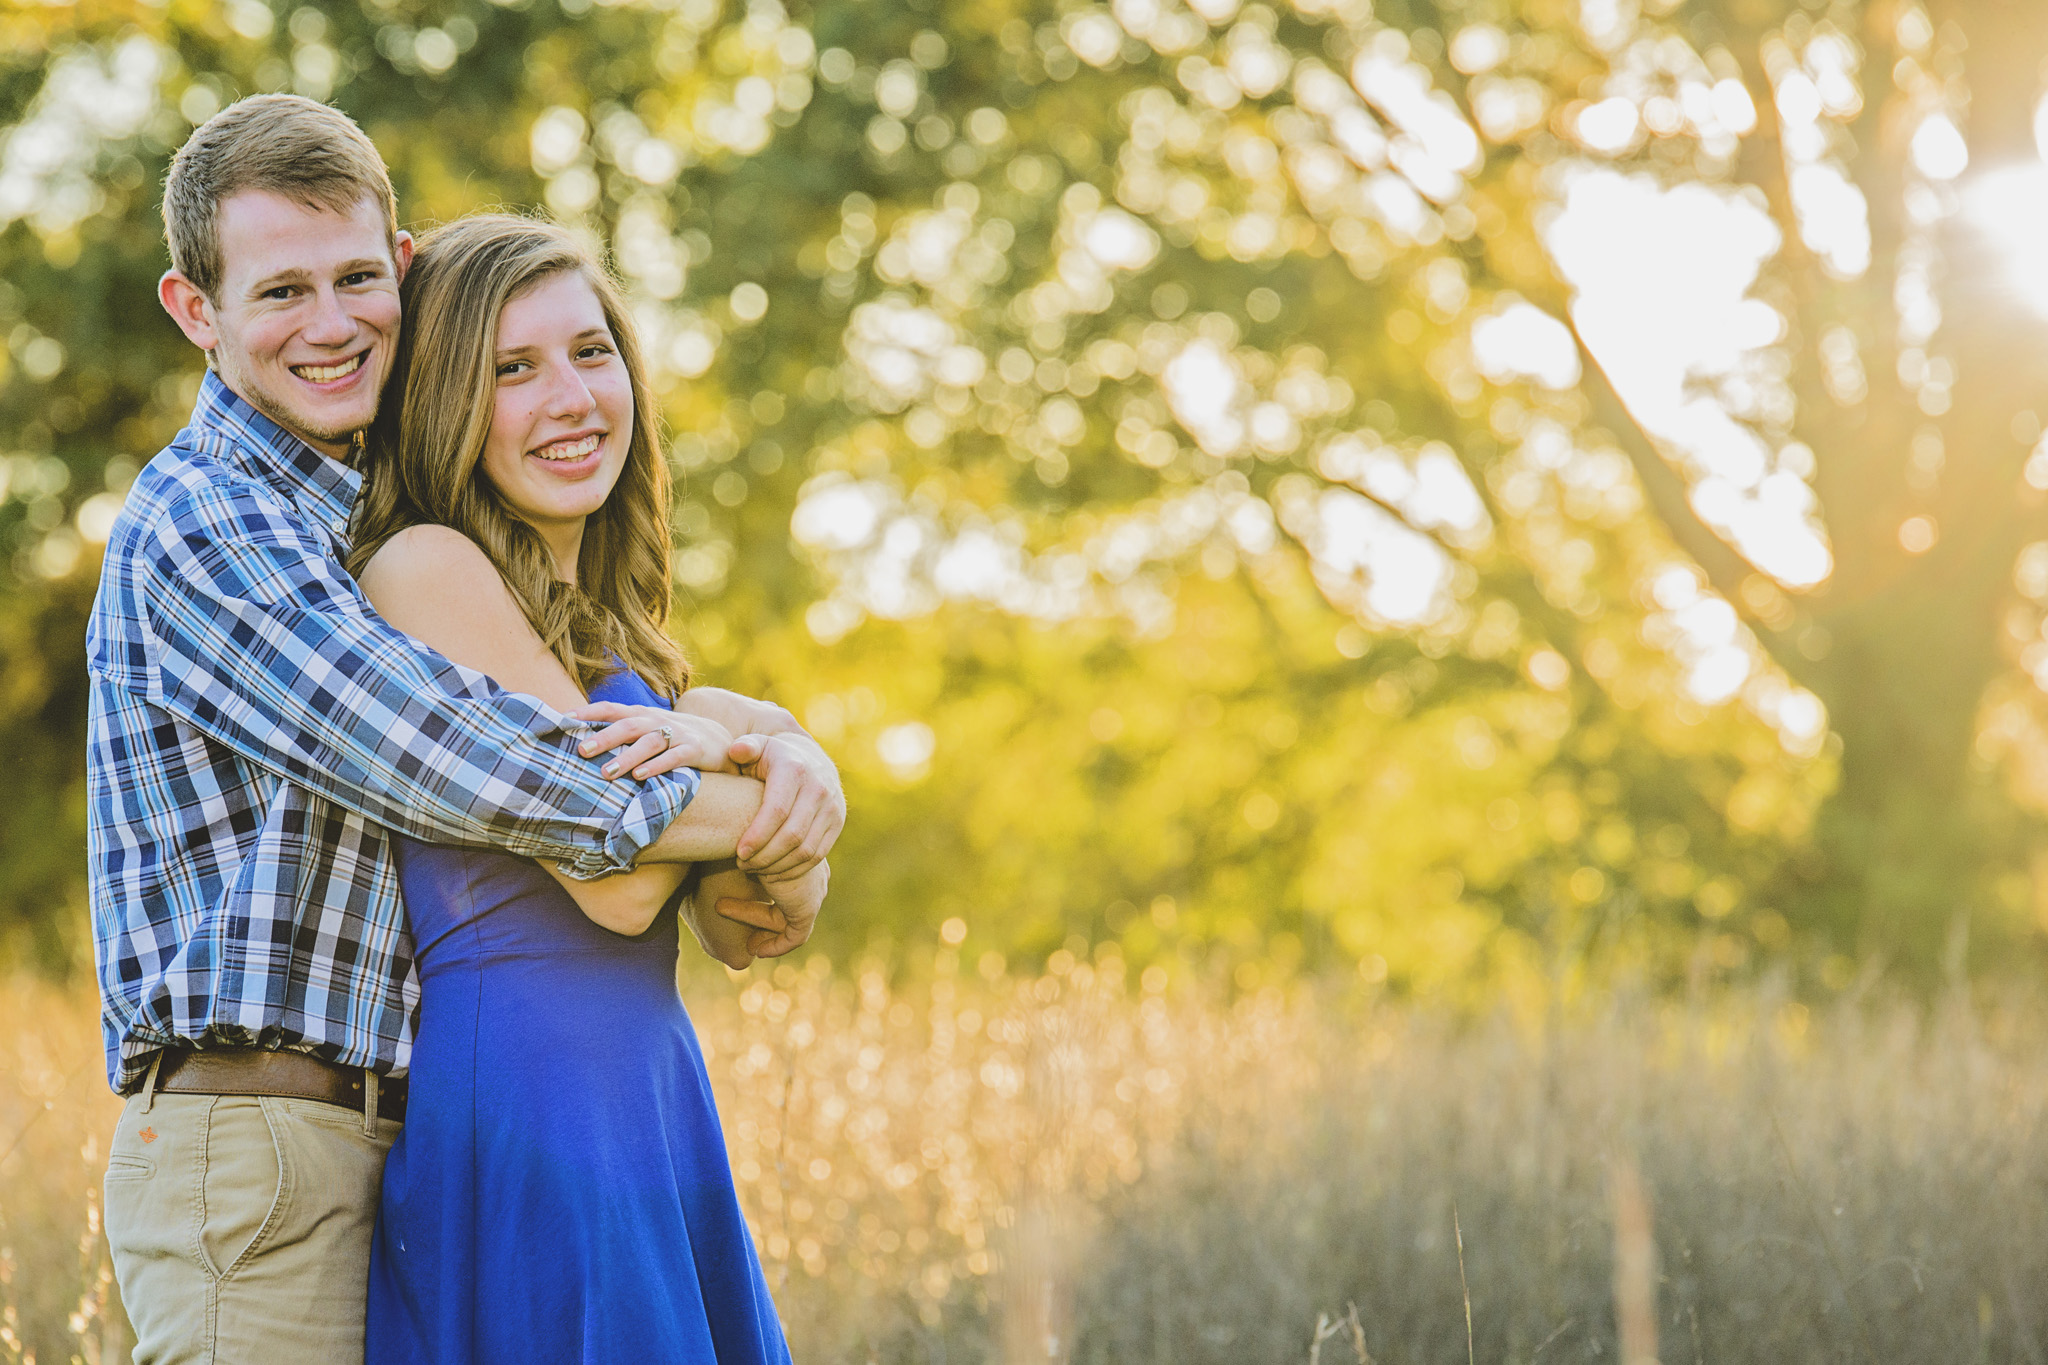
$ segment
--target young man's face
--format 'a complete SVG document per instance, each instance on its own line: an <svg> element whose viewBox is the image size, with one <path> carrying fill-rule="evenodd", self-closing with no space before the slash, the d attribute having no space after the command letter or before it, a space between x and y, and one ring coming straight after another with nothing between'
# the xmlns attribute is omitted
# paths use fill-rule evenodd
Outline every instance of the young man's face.
<svg viewBox="0 0 2048 1365"><path fill-rule="evenodd" d="M224 271L216 300L207 300L173 271L162 283L163 301L190 339L210 352L224 383L275 421L330 456L344 456L353 433L369 426L391 367L400 324L399 283L412 257L411 237L401 232L394 251L377 205L366 196L347 216L260 190L244 190L221 202L217 227Z"/></svg>

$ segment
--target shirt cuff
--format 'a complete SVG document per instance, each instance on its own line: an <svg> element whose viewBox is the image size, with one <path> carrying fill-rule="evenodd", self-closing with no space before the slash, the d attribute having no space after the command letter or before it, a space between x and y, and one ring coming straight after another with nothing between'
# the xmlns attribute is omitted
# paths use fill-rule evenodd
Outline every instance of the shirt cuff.
<svg viewBox="0 0 2048 1365"><path fill-rule="evenodd" d="M703 778L698 770L685 768L662 774L638 784L640 789L629 800L600 847L585 850L573 858L557 860L556 868L570 879L586 881L633 870L641 851L652 844L694 799Z"/></svg>

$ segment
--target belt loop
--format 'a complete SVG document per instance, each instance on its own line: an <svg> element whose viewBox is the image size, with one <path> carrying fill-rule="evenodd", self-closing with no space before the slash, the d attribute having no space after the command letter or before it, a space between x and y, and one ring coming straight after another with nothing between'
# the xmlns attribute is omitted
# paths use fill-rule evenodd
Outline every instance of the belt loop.
<svg viewBox="0 0 2048 1365"><path fill-rule="evenodd" d="M364 1107L364 1136L374 1139L377 1135L380 1078L373 1070L365 1069L363 1073L365 1098Z"/></svg>
<svg viewBox="0 0 2048 1365"><path fill-rule="evenodd" d="M160 1048L153 1055L142 1086L141 1094L142 1102L140 1112L146 1114L151 1113L159 1072L166 1052Z"/></svg>

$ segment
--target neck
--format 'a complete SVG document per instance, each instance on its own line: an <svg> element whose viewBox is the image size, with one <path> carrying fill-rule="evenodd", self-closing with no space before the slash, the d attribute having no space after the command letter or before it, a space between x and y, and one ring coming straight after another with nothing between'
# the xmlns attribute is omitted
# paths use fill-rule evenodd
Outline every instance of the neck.
<svg viewBox="0 0 2048 1365"><path fill-rule="evenodd" d="M578 570L581 544L587 519L579 518L570 521L539 523L529 523L541 538L555 562L556 575L559 580L573 586L578 582Z"/></svg>

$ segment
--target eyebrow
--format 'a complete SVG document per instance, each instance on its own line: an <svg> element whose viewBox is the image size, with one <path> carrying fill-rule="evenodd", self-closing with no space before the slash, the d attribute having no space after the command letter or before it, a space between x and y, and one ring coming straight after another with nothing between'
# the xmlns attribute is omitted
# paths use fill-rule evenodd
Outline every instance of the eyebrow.
<svg viewBox="0 0 2048 1365"><path fill-rule="evenodd" d="M312 272L302 268L294 267L278 271L258 281L249 287L249 293L255 295L283 285L309 283L313 277ZM388 268L384 261L374 258L359 258L342 263L333 270L336 277L369 270L382 271Z"/></svg>
<svg viewBox="0 0 2048 1365"><path fill-rule="evenodd" d="M573 344L595 336L610 339L611 335L608 324L587 328L569 339ZM534 344L518 347L501 349L496 352L495 359L500 362L538 349Z"/></svg>

